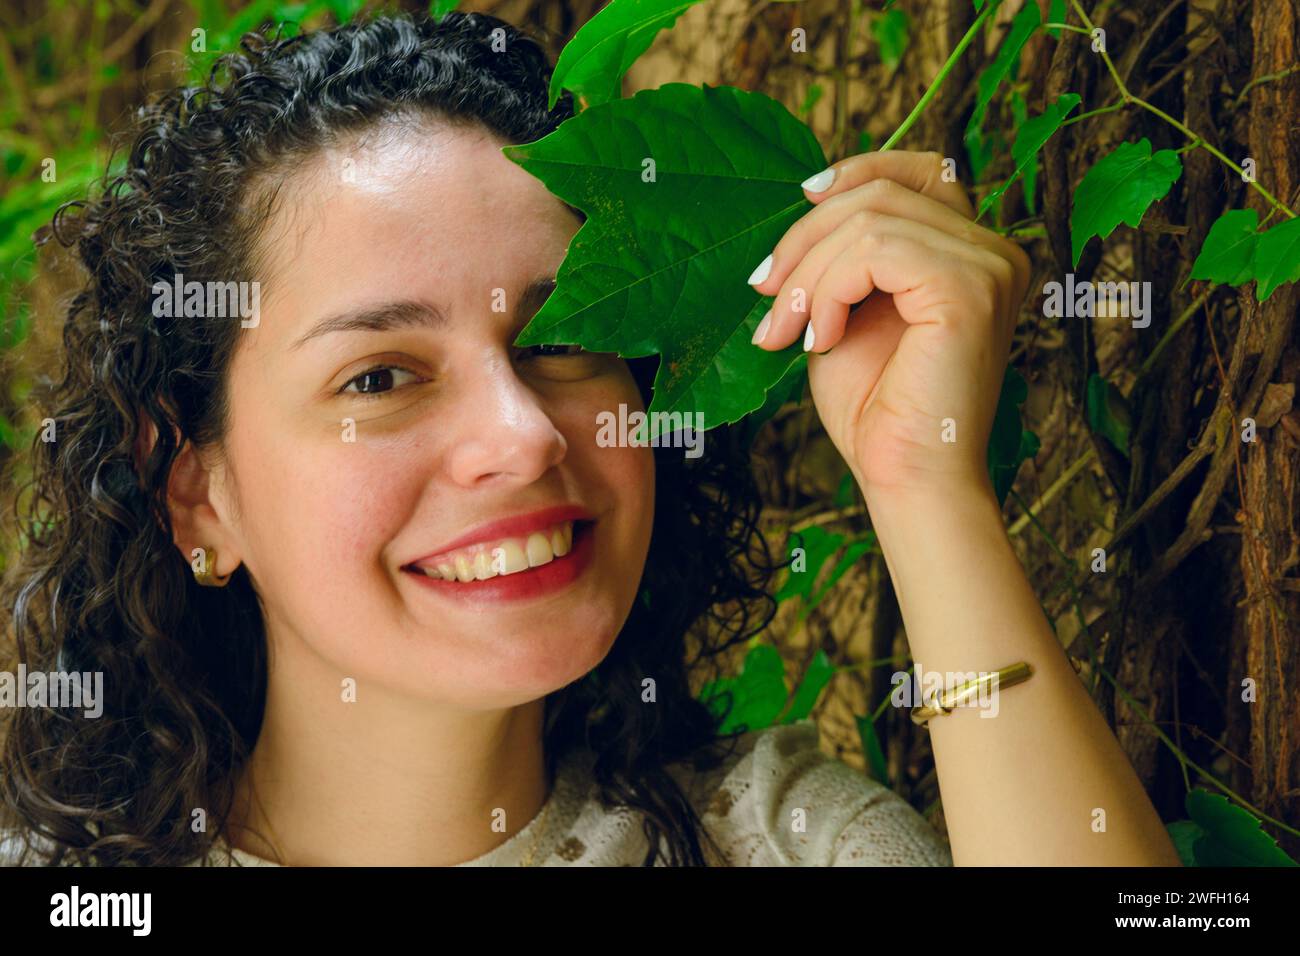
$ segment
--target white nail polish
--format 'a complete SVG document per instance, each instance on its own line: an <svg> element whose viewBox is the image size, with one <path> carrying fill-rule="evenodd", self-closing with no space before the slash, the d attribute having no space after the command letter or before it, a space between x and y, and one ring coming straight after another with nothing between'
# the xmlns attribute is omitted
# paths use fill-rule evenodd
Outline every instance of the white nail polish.
<svg viewBox="0 0 1300 956"><path fill-rule="evenodd" d="M773 255L769 254L755 269L748 280L748 284L755 285L760 283L766 280L770 273L773 262Z"/></svg>
<svg viewBox="0 0 1300 956"><path fill-rule="evenodd" d="M834 180L836 173L835 168L828 168L810 177L801 183L802 187L811 192L821 192L828 188Z"/></svg>
<svg viewBox="0 0 1300 956"><path fill-rule="evenodd" d="M756 345L760 344L766 336L771 324L771 310L768 310L757 327L751 341Z"/></svg>
<svg viewBox="0 0 1300 956"><path fill-rule="evenodd" d="M815 337L814 328L810 320L806 330L803 346L804 351L809 351L814 347Z"/></svg>

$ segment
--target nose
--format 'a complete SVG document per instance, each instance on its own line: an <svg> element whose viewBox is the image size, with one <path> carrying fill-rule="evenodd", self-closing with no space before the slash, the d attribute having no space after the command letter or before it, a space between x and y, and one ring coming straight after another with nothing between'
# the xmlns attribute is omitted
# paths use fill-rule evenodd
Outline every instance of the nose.
<svg viewBox="0 0 1300 956"><path fill-rule="evenodd" d="M535 481L564 459L568 443L539 400L537 393L521 380L509 359L493 358L486 367L463 381L457 404L458 428L448 460L451 480L465 488L478 487L491 483L525 486Z"/></svg>

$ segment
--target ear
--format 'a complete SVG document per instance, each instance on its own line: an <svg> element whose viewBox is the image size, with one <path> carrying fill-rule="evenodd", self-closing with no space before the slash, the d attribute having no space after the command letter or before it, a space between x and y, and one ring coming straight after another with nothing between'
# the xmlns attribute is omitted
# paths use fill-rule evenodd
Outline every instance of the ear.
<svg viewBox="0 0 1300 956"><path fill-rule="evenodd" d="M217 551L218 565L211 570L219 577L224 577L238 567L242 559L236 538L221 514L226 512L220 496L224 485L224 474L219 463L200 453L191 441L176 435L182 444L173 461L168 479L166 498L174 543L186 562L195 570L201 569L213 550ZM144 473L141 465L152 451L158 432L153 421L142 414L135 450L138 473Z"/></svg>

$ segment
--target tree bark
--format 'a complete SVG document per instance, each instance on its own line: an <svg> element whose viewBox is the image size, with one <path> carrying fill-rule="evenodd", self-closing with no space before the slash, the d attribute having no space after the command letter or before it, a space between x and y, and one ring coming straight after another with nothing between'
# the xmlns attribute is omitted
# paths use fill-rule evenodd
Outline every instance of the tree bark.
<svg viewBox="0 0 1300 956"><path fill-rule="evenodd" d="M1258 362L1257 381L1271 383L1255 403L1253 395L1244 396L1238 417L1257 416L1257 441L1239 446L1243 500L1238 518L1242 527L1240 565L1246 591L1234 640L1243 652L1234 656L1246 666L1228 676L1228 711L1244 709L1248 719L1232 721L1229 727L1248 734L1249 772L1240 774L1254 805L1278 819L1295 820L1300 810L1300 596L1300 419L1282 387L1300 380L1300 337L1295 317L1300 305L1300 287L1293 283L1279 287L1265 303L1258 303L1253 290L1241 294L1242 329L1249 355ZM1261 84L1249 92L1249 150L1257 165L1257 175L1279 199L1294 206L1300 188L1300 74ZM1254 0L1251 19L1254 47L1253 76L1260 77L1293 68L1300 58L1300 0ZM1249 204L1266 216L1271 208L1252 189ZM1243 703L1243 680L1254 682L1256 700ZM1300 840L1285 834L1280 843L1295 856ZM1272 227L1285 220L1274 212Z"/></svg>

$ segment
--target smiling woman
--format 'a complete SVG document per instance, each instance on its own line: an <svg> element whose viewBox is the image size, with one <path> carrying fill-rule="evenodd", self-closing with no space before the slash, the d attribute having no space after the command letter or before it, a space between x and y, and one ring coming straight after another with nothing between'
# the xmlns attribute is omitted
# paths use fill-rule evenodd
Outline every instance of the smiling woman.
<svg viewBox="0 0 1300 956"><path fill-rule="evenodd" d="M732 735L691 689L698 668L771 622L773 561L756 523L760 505L743 430L712 429L706 454L597 436L602 419L644 414L657 362L553 343L519 347L520 331L549 295L582 217L501 152L550 133L573 111L568 94L547 109L548 62L535 42L491 16L451 13L439 21L383 16L287 39L247 38L200 89L174 89L140 111L126 171L93 200L61 209L54 234L77 249L90 278L66 313L62 377L38 401L59 426L58 441L35 442L27 544L2 593L23 667L105 675L97 719L26 707L5 715L0 773L1 852L20 861L82 864L499 865L946 865L956 856L909 803L821 752L811 721ZM932 735L953 847L969 862L1153 863L1177 860L1146 795L1052 634L1009 544L987 470L986 447L1029 261L1013 243L973 224L964 190L940 176L938 156L891 153L851 157L803 183L814 204L749 278L775 301L752 346L776 351L803 340L815 409L867 502L921 672L1034 674L999 702L995 722L942 706ZM150 308L154 288L194 283L257 283L259 320Z"/></svg>
<svg viewBox="0 0 1300 956"><path fill-rule="evenodd" d="M102 718L75 722L47 709L7 714L2 788L10 851L34 863L280 862L293 864L660 863L754 862L754 847L789 847L770 861L791 863L859 859L949 861L942 840L898 797L820 756L815 732L718 736L718 721L689 691L688 634L696 666L767 624L772 563L755 525L759 503L743 444L722 430L699 461L633 444L598 446L593 437L599 413L645 406L656 361L512 342L546 297L581 217L500 153L501 145L537 140L572 112L569 96L546 110L547 61L534 42L493 17L452 13L439 22L386 17L281 41L255 39L223 61L206 88L174 90L141 111L126 174L88 205L61 210L55 234L78 249L91 278L66 315L66 376L43 401L60 424L60 441L36 447L37 494L59 517L47 529L33 516L29 545L5 595L25 661L107 674ZM183 275L196 282L256 282L262 291L260 322L150 309L151 289ZM819 835L812 850L793 832L769 836L774 806L794 793ZM521 850L524 829L547 838Z"/></svg>

